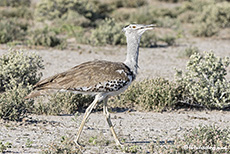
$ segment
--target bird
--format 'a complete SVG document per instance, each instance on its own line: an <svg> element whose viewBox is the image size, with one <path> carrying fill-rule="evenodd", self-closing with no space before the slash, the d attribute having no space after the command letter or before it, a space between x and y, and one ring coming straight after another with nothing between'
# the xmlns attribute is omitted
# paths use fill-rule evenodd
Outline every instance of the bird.
<svg viewBox="0 0 230 154"><path fill-rule="evenodd" d="M137 75L138 66L139 46L142 34L148 30L155 29L153 28L157 26L154 24L145 25L141 24L131 24L126 26L121 30L125 33L127 44L127 51L126 60L123 62L115 62L103 60L94 60L82 63L66 71L52 76L44 79L40 81L33 86L33 91L25 98L27 99L43 95L51 91L67 92L68 91L79 94L83 94L94 95L95 97L93 101L87 108L84 114L83 119L78 130L76 138L74 141L76 145L81 147L79 140L81 134L86 121L88 118L91 112L98 102L103 102L103 113L105 117L115 141L116 145L122 145L117 136L110 118L110 114L108 111L107 102L109 97L117 95L125 91L135 79Z"/></svg>

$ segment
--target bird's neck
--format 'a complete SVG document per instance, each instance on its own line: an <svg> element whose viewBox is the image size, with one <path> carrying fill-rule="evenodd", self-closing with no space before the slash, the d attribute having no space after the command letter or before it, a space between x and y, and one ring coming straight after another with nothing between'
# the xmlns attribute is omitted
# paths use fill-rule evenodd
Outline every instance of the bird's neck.
<svg viewBox="0 0 230 154"><path fill-rule="evenodd" d="M140 37L127 37L127 54L126 59L124 63L128 66L135 75L137 74L138 62L139 49Z"/></svg>

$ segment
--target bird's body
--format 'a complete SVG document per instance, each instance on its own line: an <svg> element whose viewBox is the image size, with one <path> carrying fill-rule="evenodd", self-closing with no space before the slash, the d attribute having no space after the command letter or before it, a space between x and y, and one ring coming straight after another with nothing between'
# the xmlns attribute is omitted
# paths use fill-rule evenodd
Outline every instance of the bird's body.
<svg viewBox="0 0 230 154"><path fill-rule="evenodd" d="M92 61L89 61L76 66L71 69L61 73L55 75L40 81L33 86L35 91L30 94L27 98L31 98L37 96L45 94L49 91L68 91L76 93L88 94L95 95L100 93L104 93L109 96L115 95L124 91L130 84L135 78L135 74L133 74L131 70L123 63L117 62L113 62L101 60L96 60Z"/></svg>
<svg viewBox="0 0 230 154"><path fill-rule="evenodd" d="M107 107L107 101L110 96L116 95L126 90L133 80L136 78L138 65L139 45L141 36L145 31L149 29L153 29L154 25L146 25L132 24L123 28L127 39L127 54L126 59L124 63L120 62L114 62L99 60L89 61L76 66L71 69L42 80L37 83L34 87L34 91L29 94L26 98L30 98L45 94L51 91L63 91L61 92L70 91L76 93L88 94L95 95L95 98L91 105L87 108L78 132L75 142L78 146L79 145L78 141L80 137L84 125L92 110L96 106L97 102L104 101L103 108L103 112L109 125L111 131L114 137L115 141L117 145L121 145L114 130Z"/></svg>

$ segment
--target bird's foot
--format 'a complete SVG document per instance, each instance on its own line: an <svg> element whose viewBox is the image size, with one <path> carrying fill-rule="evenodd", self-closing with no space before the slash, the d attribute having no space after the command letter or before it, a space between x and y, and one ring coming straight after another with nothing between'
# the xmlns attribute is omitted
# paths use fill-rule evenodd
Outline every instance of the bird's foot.
<svg viewBox="0 0 230 154"><path fill-rule="evenodd" d="M79 149L83 149L84 147L84 145L82 145L76 140L74 140L74 141L76 145Z"/></svg>
<svg viewBox="0 0 230 154"><path fill-rule="evenodd" d="M118 140L117 139L116 144L117 146L124 147L124 144L122 143Z"/></svg>

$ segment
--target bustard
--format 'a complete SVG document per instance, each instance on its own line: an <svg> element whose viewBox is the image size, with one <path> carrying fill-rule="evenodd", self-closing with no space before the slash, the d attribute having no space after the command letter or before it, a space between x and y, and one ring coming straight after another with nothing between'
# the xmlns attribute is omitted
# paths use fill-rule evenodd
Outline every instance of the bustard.
<svg viewBox="0 0 230 154"><path fill-rule="evenodd" d="M114 130L112 123L110 119L110 115L108 111L107 104L108 97L111 96L116 95L126 90L131 83L135 78L137 74L138 63L139 47L141 36L146 30L152 29L156 25L152 25L131 24L123 28L127 41L127 55L126 59L124 63L120 62L114 62L101 60L97 60L86 62L76 66L71 69L42 80L37 83L34 87L34 91L29 94L26 98L30 98L44 94L50 90L65 91L69 91L77 93L88 94L95 95L95 99L89 106L86 110L84 115L76 137L75 142L78 146L80 146L79 142L78 142L85 123L90 114L92 110L98 102L103 101L103 113L105 116L109 126L114 138L117 145L121 145L121 144Z"/></svg>

